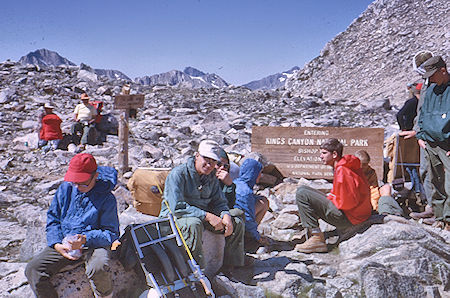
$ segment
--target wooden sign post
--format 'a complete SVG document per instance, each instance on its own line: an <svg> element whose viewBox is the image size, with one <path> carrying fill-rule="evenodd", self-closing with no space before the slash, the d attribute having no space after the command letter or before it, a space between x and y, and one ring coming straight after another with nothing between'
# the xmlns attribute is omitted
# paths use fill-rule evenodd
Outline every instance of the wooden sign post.
<svg viewBox="0 0 450 298"><path fill-rule="evenodd" d="M144 95L116 95L114 102L114 108L122 110L120 114L118 135L119 139L119 148L118 152L119 170L119 175L121 176L129 170L128 161L128 141L129 131L128 126L129 110L133 108L133 109L140 108L144 106Z"/></svg>
<svg viewBox="0 0 450 298"><path fill-rule="evenodd" d="M322 164L320 157L320 146L326 139L335 138L339 140L344 146L343 154L353 154L359 150L363 150L367 151L371 158L370 164L375 170L379 178L383 178L383 154L384 128L354 128L332 127L253 127L251 140L252 146L252 151L261 153L272 163L276 166L285 177L290 177L316 179L324 178L329 179L333 179L333 173L331 167Z"/></svg>

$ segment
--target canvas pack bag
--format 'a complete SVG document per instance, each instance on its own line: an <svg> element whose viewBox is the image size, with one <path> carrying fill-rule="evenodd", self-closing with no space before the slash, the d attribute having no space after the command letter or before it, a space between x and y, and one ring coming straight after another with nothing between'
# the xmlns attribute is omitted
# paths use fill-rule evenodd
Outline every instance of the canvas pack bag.
<svg viewBox="0 0 450 298"><path fill-rule="evenodd" d="M161 209L162 195L164 188L165 181L170 171L170 168L138 168L133 174L127 184L127 186L130 191L133 198L133 204L136 210L142 213L154 216L158 216Z"/></svg>

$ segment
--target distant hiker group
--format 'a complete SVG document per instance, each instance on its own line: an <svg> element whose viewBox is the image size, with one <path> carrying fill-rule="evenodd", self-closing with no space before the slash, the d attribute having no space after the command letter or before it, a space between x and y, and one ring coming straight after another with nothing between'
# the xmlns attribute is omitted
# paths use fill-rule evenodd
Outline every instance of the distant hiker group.
<svg viewBox="0 0 450 298"><path fill-rule="evenodd" d="M295 197L301 226L305 232L304 242L296 244L293 249L301 253L326 253L329 248L324 232L320 229L319 220L325 221L341 233L365 223L373 216L409 216L415 219L431 219L435 227L450 231L450 78L443 58L424 51L414 57L415 68L421 73L425 81L410 86L412 97L399 112L397 119L402 130L399 134L407 138L417 137L423 156L420 166L424 168L427 174L418 175L415 184L423 185L424 177L428 175L431 182L431 193L418 187L416 192L423 192L427 206L423 212L412 212L400 204L392 194L393 185L388 183L380 186L375 170L371 167L369 153L361 150L352 155L344 154L345 147L337 138L329 138L320 145L320 158L323 164L333 168L333 180L332 189L326 193L305 185L298 186ZM216 141L206 139L199 143L195 153L184 163L172 169L164 182L155 182L147 191L161 195L165 201L158 208L160 218L173 216L184 245L201 268L205 267L205 254L202 243L206 231L221 235L225 240L224 261L219 271L232 278L235 268L251 264L245 254L250 246L271 246L272 239L257 228L270 209L270 202L268 198L256 194L253 189L263 176L264 164L256 159L247 157L234 164L229 155ZM108 264L113 243L119 239L119 224L116 199L111 192L117 183L117 172L114 168L98 166L94 157L87 153L78 153L71 160L63 182L56 192L47 214L47 247L30 261L24 272L35 295L39 297L58 297L49 279L66 266L84 261L88 277L95 297L112 297L114 289ZM87 94L82 94L80 104L75 107L72 137L79 136L79 149L83 150L93 132L101 107L91 105ZM39 145L44 148L55 149L62 137L60 126L62 120L53 113L54 106L45 104Z"/></svg>
<svg viewBox="0 0 450 298"><path fill-rule="evenodd" d="M87 144L95 145L100 144L106 140L106 132L102 127L102 117L101 113L103 106L103 102L99 101L94 101L90 102L89 96L84 92L80 97L81 103L77 105L74 110L73 117L74 122L71 127L71 134L67 142L77 145L76 153L85 150ZM42 148L44 151L55 150L58 148L63 148L61 142L63 139L63 134L61 128L62 120L52 111L56 108L50 103L44 103L44 110L39 117L39 126L38 124L39 135L38 148Z"/></svg>

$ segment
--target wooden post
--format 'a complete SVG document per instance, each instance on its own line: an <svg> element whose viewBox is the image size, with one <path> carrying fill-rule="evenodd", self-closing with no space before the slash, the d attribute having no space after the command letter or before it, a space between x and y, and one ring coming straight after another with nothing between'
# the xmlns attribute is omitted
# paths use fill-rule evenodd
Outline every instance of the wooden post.
<svg viewBox="0 0 450 298"><path fill-rule="evenodd" d="M128 138L129 134L128 125L128 119L129 109L125 109L127 110L122 110L120 116L118 136L119 140L119 150L118 154L119 168L119 176L121 177L127 172L129 167L128 164Z"/></svg>
<svg viewBox="0 0 450 298"><path fill-rule="evenodd" d="M129 112L131 108L138 108L144 106L144 95L134 95L124 94L115 96L115 100L114 105L115 109L121 110L120 114L118 135L119 141L119 150L118 154L119 170L119 176L121 177L129 170L128 159L128 146L129 128L128 124L129 118Z"/></svg>

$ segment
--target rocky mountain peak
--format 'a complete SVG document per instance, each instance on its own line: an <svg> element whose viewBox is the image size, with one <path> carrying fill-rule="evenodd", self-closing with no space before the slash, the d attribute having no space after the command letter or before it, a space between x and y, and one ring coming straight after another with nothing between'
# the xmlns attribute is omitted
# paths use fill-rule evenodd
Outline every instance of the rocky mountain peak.
<svg viewBox="0 0 450 298"><path fill-rule="evenodd" d="M295 66L290 69L281 73L277 73L272 75L270 75L259 80L252 81L244 85L243 86L248 88L252 90L262 90L275 89L283 87L286 83L286 80L292 76L294 72L300 69L298 66Z"/></svg>
<svg viewBox="0 0 450 298"><path fill-rule="evenodd" d="M205 75L205 73L195 68L188 66L182 71L186 74L195 77L200 77Z"/></svg>
<svg viewBox="0 0 450 298"><path fill-rule="evenodd" d="M52 65L56 66L63 65L69 65L74 66L75 64L69 60L61 56L56 52L46 49L38 49L37 51L31 52L24 56L20 58L19 62L22 64L35 64L41 66L48 66Z"/></svg>
<svg viewBox="0 0 450 298"><path fill-rule="evenodd" d="M158 85L170 86L174 86L186 88L220 88L228 86L229 84L219 76L213 73L205 73L195 68L191 67L187 67L183 70L185 71L173 70L163 73L157 74L149 76L139 77L135 79L135 82L140 84L153 86Z"/></svg>

